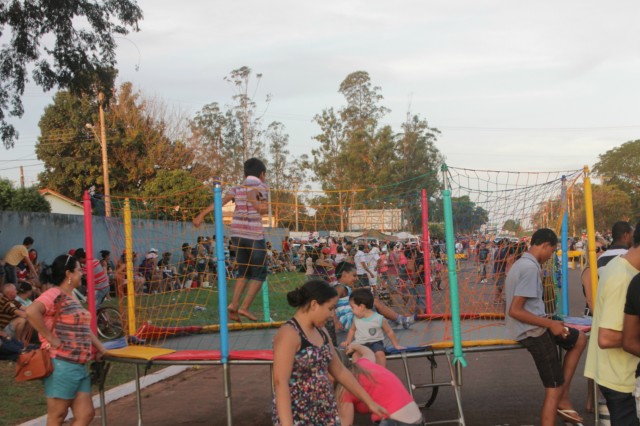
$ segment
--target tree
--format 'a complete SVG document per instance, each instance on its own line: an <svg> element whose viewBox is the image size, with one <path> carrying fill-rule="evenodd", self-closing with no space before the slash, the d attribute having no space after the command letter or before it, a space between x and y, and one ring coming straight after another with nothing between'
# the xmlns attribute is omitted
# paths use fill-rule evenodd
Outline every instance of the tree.
<svg viewBox="0 0 640 426"><path fill-rule="evenodd" d="M16 190L11 203L11 210L15 211L38 212L44 212L48 213L51 212L51 207L48 201L41 195L36 187L32 187L28 188L19 188Z"/></svg>
<svg viewBox="0 0 640 426"><path fill-rule="evenodd" d="M169 140L164 134L166 122L160 117L147 114L148 101L135 91L130 83L124 83L110 102L105 114L110 181L112 195L123 194L130 195L141 192L146 182L154 178L158 170L191 169L193 164L193 154L182 141ZM99 126L91 124L99 122L97 115L97 102L92 96L76 96L66 91L60 91L54 97L53 104L47 107L39 123L41 134L36 145L36 154L44 163L44 170L39 177L41 184L72 198L78 198L89 186L103 186L102 162Z"/></svg>
<svg viewBox="0 0 640 426"><path fill-rule="evenodd" d="M615 186L609 185L592 185L592 190L594 222L596 231L605 232L610 231L614 223L621 220L630 221L633 217L633 208L631 199L627 193ZM571 222L573 219L576 230L586 230L586 219L584 198L582 186L574 190L574 204L575 209L569 217Z"/></svg>
<svg viewBox="0 0 640 426"><path fill-rule="evenodd" d="M131 30L138 30L137 23L143 18L141 10L133 0L110 0L99 2L80 0L65 2L56 2L41 0L24 1L14 0L0 3L0 37L7 26L10 40L6 40L0 52L0 138L7 149L13 147L18 136L14 127L7 122L7 116L21 117L24 111L21 99L28 81L27 69L33 68L32 75L33 81L47 91L55 87L66 89L75 94L94 94L96 89L109 93L113 81L116 61L114 34L125 35Z"/></svg>
<svg viewBox="0 0 640 426"><path fill-rule="evenodd" d="M38 191L36 187L22 188L15 189L11 181L7 179L0 179L0 211L17 211L40 212L51 212L51 207L49 203Z"/></svg>
<svg viewBox="0 0 640 426"><path fill-rule="evenodd" d="M516 235L519 235L522 231L521 221L513 219L509 219L504 222L504 223L502 227L502 231L504 231L512 233Z"/></svg>
<svg viewBox="0 0 640 426"><path fill-rule="evenodd" d="M234 85L236 92L233 98L236 103L233 107L235 113L241 124L243 148L243 162L252 157L263 157L262 153L262 149L260 125L261 117L256 115L256 109L257 105L253 96L249 94L251 83L252 71L248 66L244 66L232 71L229 76L224 79ZM257 92L262 75L262 73L255 74L256 84L253 93ZM267 95L266 102L269 103L271 95Z"/></svg>
<svg viewBox="0 0 640 426"><path fill-rule="evenodd" d="M186 221L212 202L212 190L196 179L187 170L159 170L155 177L147 182L142 193L147 213L145 217L156 219Z"/></svg>
<svg viewBox="0 0 640 426"><path fill-rule="evenodd" d="M628 194L632 204L633 211L632 215L636 217L640 216L640 172L640 140L630 141L599 155L599 161L594 165L593 172L602 180L603 184L613 186Z"/></svg>
<svg viewBox="0 0 640 426"><path fill-rule="evenodd" d="M235 114L229 109L224 112L216 102L205 105L190 122L191 135L189 139L189 146L194 152L194 163L205 170L209 179L218 178L224 183L230 183L234 184L243 180L243 157L237 154L243 150L243 144L240 124Z"/></svg>
<svg viewBox="0 0 640 426"><path fill-rule="evenodd" d="M470 200L470 196L462 196L460 197L452 197L452 212L454 229L456 233L466 234L475 231L488 221L488 212Z"/></svg>
<svg viewBox="0 0 640 426"><path fill-rule="evenodd" d="M4 179L0 179L0 211L5 210L10 210L11 202L13 199L15 192L12 182L8 179L2 178Z"/></svg>

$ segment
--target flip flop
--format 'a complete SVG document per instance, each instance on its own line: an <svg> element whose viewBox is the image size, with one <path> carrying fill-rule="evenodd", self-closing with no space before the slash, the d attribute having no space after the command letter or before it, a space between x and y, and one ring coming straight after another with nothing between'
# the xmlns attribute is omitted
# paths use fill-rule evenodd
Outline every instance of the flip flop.
<svg viewBox="0 0 640 426"><path fill-rule="evenodd" d="M236 313L247 318L251 320L252 321L257 321L258 319L253 314L248 311L239 309Z"/></svg>
<svg viewBox="0 0 640 426"><path fill-rule="evenodd" d="M557 414L564 420L575 424L582 423L583 421L582 417L574 410L572 409L557 409Z"/></svg>

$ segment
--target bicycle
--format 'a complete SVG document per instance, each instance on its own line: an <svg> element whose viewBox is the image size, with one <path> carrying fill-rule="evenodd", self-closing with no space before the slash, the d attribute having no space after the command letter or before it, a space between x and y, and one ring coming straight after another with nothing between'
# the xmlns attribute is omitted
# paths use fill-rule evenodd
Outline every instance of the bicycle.
<svg viewBox="0 0 640 426"><path fill-rule="evenodd" d="M122 318L119 311L115 308L110 306L102 306L96 310L97 331L100 337L105 340L112 340L123 336L124 332ZM83 303L86 307L87 299L81 292L74 288L73 292L81 303Z"/></svg>

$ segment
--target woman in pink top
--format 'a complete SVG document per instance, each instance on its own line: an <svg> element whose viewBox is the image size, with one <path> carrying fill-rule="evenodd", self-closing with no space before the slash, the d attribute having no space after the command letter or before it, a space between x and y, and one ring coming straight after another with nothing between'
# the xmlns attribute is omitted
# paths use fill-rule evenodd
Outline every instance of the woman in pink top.
<svg viewBox="0 0 640 426"><path fill-rule="evenodd" d="M362 345L352 343L347 348L347 353L352 353L351 361L343 352L338 352L345 366L350 369L360 384L372 398L376 402L386 409L389 414L388 418L383 419L373 413L371 417L373 422L377 422L381 426L396 426L423 425L424 422L421 411L399 378L389 370L375 363L375 355L370 349ZM338 385L336 393L340 418L343 425L353 425L355 411L363 414L370 413L368 407L340 385Z"/></svg>
<svg viewBox="0 0 640 426"><path fill-rule="evenodd" d="M81 285L82 271L79 261L73 255L61 255L56 258L51 266L51 275L49 281L53 283L54 287L46 291L27 308L27 315L30 323L39 334L42 346L49 349L54 367L53 373L43 381L47 402L48 416L47 425L62 425L70 407L74 416L74 425L89 425L95 414L91 396L91 382L85 365L93 358L92 349L97 349L96 359L100 359L106 349L90 329L91 315L81 304L72 292Z"/></svg>

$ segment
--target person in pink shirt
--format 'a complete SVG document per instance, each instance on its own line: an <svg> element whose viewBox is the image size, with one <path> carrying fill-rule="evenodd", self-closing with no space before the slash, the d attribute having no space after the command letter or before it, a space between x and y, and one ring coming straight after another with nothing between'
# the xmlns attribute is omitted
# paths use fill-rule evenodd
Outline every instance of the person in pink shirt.
<svg viewBox="0 0 640 426"><path fill-rule="evenodd" d="M352 343L347 348L346 352L338 352L344 365L349 368L360 384L376 403L384 407L389 414L388 418L382 418L372 413L371 418L373 422L382 426L394 426L425 425L420 409L398 377L386 368L375 363L375 355L370 349L362 345ZM370 412L367 406L339 384L336 389L336 397L338 401L338 408L341 424L347 426L353 424L355 412L365 414ZM351 361L346 354L352 354Z"/></svg>

